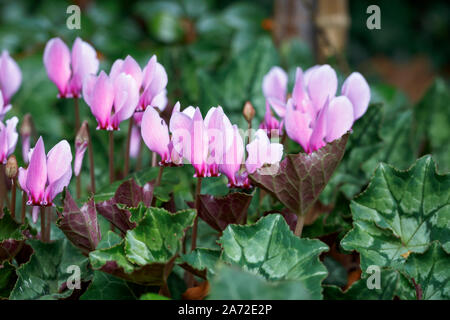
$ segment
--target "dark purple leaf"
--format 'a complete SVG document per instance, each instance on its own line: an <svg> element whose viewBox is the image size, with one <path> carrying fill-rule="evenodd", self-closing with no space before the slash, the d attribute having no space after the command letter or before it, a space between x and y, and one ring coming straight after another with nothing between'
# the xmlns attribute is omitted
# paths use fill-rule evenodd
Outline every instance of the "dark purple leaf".
<svg viewBox="0 0 450 320"><path fill-rule="evenodd" d="M139 186L133 179L130 179L121 184L117 189L113 198L96 204L96 210L123 233L136 227L136 223L131 221L130 220L131 215L130 211L117 205L120 204L124 205L127 207L138 207L139 203L143 202L145 206L150 206L153 196L153 185L150 183L145 184L143 187Z"/></svg>
<svg viewBox="0 0 450 320"><path fill-rule="evenodd" d="M92 199L79 208L74 200L68 191L66 191L63 210L61 215L57 222L58 227L61 229L66 236L73 244L81 249L83 253L87 254L96 249L97 245L101 238L100 228L98 223L94 200Z"/></svg>
<svg viewBox="0 0 450 320"><path fill-rule="evenodd" d="M198 216L217 231L221 232L230 224L246 224L247 210L250 204L252 197L252 195L236 192L227 195L223 197L215 197L211 195L205 194L200 195L200 206Z"/></svg>
<svg viewBox="0 0 450 320"><path fill-rule="evenodd" d="M298 215L306 214L314 203L328 182L343 157L349 134L348 133L341 138L310 154L303 153L287 155L285 159L281 161L279 171L273 175L264 175L257 172L249 176L249 177L255 185L264 189L276 197L292 212Z"/></svg>

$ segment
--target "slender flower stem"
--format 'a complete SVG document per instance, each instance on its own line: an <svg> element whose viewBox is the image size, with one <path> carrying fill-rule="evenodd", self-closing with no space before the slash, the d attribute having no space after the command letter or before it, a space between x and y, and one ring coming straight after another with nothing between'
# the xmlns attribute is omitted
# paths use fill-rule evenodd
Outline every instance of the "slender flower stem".
<svg viewBox="0 0 450 320"><path fill-rule="evenodd" d="M197 177L197 183L195 197L195 207L197 211L197 215L194 221L193 229L192 233L192 237L191 250L194 250L196 247L197 238L198 220L198 215L200 204L200 195L201 191L202 179L200 176L198 179Z"/></svg>
<svg viewBox="0 0 450 320"><path fill-rule="evenodd" d="M76 135L80 127L80 122L79 107L78 98L76 97L74 97L74 101L75 123L75 135Z"/></svg>
<svg viewBox="0 0 450 320"><path fill-rule="evenodd" d="M52 214L52 207L50 207L45 211L47 212L46 223L46 242L50 242L51 238L51 230Z"/></svg>
<svg viewBox="0 0 450 320"><path fill-rule="evenodd" d="M115 179L114 178L114 134L113 136L114 132L113 131L109 131L109 169L110 183L113 183Z"/></svg>
<svg viewBox="0 0 450 320"><path fill-rule="evenodd" d="M11 210L11 215L13 219L14 220L15 220L16 206L16 187L17 179L15 178L10 181L12 181L11 194L11 202L10 206Z"/></svg>
<svg viewBox="0 0 450 320"><path fill-rule="evenodd" d="M124 170L123 174L125 178L128 174L129 170L129 165L130 147L131 137L132 133L133 121L134 117L132 116L129 121L128 136L127 135L126 146L125 155L124 166Z"/></svg>
<svg viewBox="0 0 450 320"><path fill-rule="evenodd" d="M194 223L192 231L191 246L191 250L194 250L196 247L197 236L198 222L198 215L200 203L200 198L202 179L200 176L198 179L197 177L197 183L195 195L195 207L197 211L197 215L194 220ZM187 276L187 287L190 288L194 286L195 281L194 275L190 272Z"/></svg>
<svg viewBox="0 0 450 320"><path fill-rule="evenodd" d="M164 166L160 166L157 178L155 183L155 187L160 185L160 183L161 181L164 168Z"/></svg>
<svg viewBox="0 0 450 320"><path fill-rule="evenodd" d="M26 205L27 196L26 192L22 192L22 199L21 216L21 223L23 224L25 223L26 211L27 206Z"/></svg>
<svg viewBox="0 0 450 320"><path fill-rule="evenodd" d="M157 178L153 187L154 189L160 185L164 168L164 166L160 166ZM151 202L151 206L155 206L156 200L156 196L155 198L154 194Z"/></svg>
<svg viewBox="0 0 450 320"><path fill-rule="evenodd" d="M152 167L156 167L157 163L157 154L154 152L152 152L152 160L151 165Z"/></svg>
<svg viewBox="0 0 450 320"><path fill-rule="evenodd" d="M300 214L302 215L299 215L297 221L294 234L299 237L301 237L302 231L304 224L305 215L304 214Z"/></svg>
<svg viewBox="0 0 450 320"><path fill-rule="evenodd" d="M40 207L41 231L41 240L42 242L46 242L46 207L42 207L44 206Z"/></svg>
<svg viewBox="0 0 450 320"><path fill-rule="evenodd" d="M143 147L141 142L139 149L138 155L137 158L135 171L139 171L141 167L142 159L142 157Z"/></svg>
<svg viewBox="0 0 450 320"><path fill-rule="evenodd" d="M5 202L7 195L6 183L5 172L5 166L6 165L2 164L0 166L0 208L2 213L3 211L3 210Z"/></svg>
<svg viewBox="0 0 450 320"><path fill-rule="evenodd" d="M94 195L96 191L95 182L95 173L94 158L93 151L92 140L88 124L87 126L88 138L88 143L89 161L90 169L91 187L91 191Z"/></svg>

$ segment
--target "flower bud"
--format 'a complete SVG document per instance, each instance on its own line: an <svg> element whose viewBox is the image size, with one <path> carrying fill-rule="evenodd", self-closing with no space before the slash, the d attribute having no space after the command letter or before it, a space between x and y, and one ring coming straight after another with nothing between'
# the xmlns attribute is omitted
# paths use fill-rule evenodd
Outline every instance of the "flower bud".
<svg viewBox="0 0 450 320"><path fill-rule="evenodd" d="M17 177L18 171L18 166L16 158L14 155L11 155L8 159L5 168L5 173L8 179L14 179Z"/></svg>
<svg viewBox="0 0 450 320"><path fill-rule="evenodd" d="M247 101L244 106L243 111L244 118L249 122L254 118L255 114L255 110L250 101Z"/></svg>

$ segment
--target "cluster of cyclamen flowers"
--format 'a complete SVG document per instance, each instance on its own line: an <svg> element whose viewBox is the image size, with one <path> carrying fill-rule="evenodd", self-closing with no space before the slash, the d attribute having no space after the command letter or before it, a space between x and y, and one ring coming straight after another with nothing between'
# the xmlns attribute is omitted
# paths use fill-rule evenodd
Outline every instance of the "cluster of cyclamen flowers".
<svg viewBox="0 0 450 320"><path fill-rule="evenodd" d="M50 80L54 82L61 98L84 98L98 124L97 130L119 131L121 121L129 119L132 126L129 154L136 156L142 138L149 149L160 156L159 166L178 166L186 162L195 167L195 177L208 177L223 174L227 176L230 187L246 188L250 186L248 175L268 164L272 165L280 163L283 153L283 144L272 143L270 139L274 132L279 136L285 134L301 145L306 153L311 153L339 138L352 128L353 122L365 113L370 99L370 88L361 74L353 72L343 83L340 96L336 96L338 81L335 71L328 65L315 66L304 72L298 67L292 94L287 98L288 75L280 67L273 67L264 78L262 88L266 101L266 114L263 122L244 149L244 140L238 127L232 124L220 106L210 108L204 118L199 108L190 106L182 110L179 101L175 104L168 124L159 116L168 104L166 87L168 82L167 72L153 55L143 70L131 56L115 61L108 75L102 70L98 75L99 63L95 49L77 37L71 51L61 39L55 37L46 44L43 60ZM46 156L43 139L39 138L34 149L25 152L24 159L29 159L29 168L20 168L19 181L22 188L28 195L28 204L36 206L50 206L58 193L68 186L72 175L72 154L66 139L55 145ZM21 77L17 64L4 52L0 60L0 118L10 109L9 100L20 85ZM14 150L18 136L15 129L18 121L15 117L5 122L6 126L0 121L0 162L5 163L7 158ZM79 173L83 156L86 149L86 143L76 143L75 174ZM274 110L279 119L272 114Z"/></svg>

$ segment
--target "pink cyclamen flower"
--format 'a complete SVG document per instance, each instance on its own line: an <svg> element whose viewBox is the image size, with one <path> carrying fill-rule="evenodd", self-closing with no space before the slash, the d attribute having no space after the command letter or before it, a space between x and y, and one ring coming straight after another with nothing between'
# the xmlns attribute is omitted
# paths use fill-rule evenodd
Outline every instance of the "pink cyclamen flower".
<svg viewBox="0 0 450 320"><path fill-rule="evenodd" d="M269 105L269 103L266 99L266 111L265 116L263 121L260 125L259 128L265 130L269 138L271 139L272 135L280 137L283 133L283 121L281 121L281 122L272 115L272 112Z"/></svg>
<svg viewBox="0 0 450 320"><path fill-rule="evenodd" d="M279 143L271 143L265 131L261 129L258 129L255 134L252 140L246 147L248 153L248 157L246 161L246 168L249 174L254 173L257 169L262 168L266 164L272 165L280 163L283 153L283 145Z"/></svg>
<svg viewBox="0 0 450 320"><path fill-rule="evenodd" d="M120 122L129 119L134 113L139 97L138 88L134 79L131 75L122 72L112 79L102 71L99 76L90 76L85 79L83 86L83 97L85 101L89 106L98 123L97 129L106 130L119 130Z"/></svg>
<svg viewBox="0 0 450 320"><path fill-rule="evenodd" d="M4 50L0 57L0 92L2 93L4 105L8 106L12 96L16 93L20 86L22 81L22 75L20 69L18 65L9 55L8 51Z"/></svg>
<svg viewBox="0 0 450 320"><path fill-rule="evenodd" d="M6 121L6 127L0 120L0 161L2 164L6 164L8 157L14 152L18 139L18 134L16 129L18 122L18 117L14 117Z"/></svg>
<svg viewBox="0 0 450 320"><path fill-rule="evenodd" d="M80 97L81 92L84 79L89 75L93 75L97 74L99 66L99 61L95 50L91 45L77 37L70 52L66 44L59 38L53 38L48 41L45 48L43 60L49 78L57 86L60 98Z"/></svg>
<svg viewBox="0 0 450 320"><path fill-rule="evenodd" d="M158 107L162 112L167 105L167 93L166 88L168 80L167 74L163 66L157 62L157 58L154 54L142 71L139 65L131 56L127 56L125 60L119 59L114 62L110 72L110 78L113 79L120 73L125 73L131 75L134 79L141 93L140 95L139 102L136 109L137 112L146 110L147 106Z"/></svg>
<svg viewBox="0 0 450 320"><path fill-rule="evenodd" d="M210 108L204 120L205 127L207 131L208 139L208 146L207 171L207 176L220 176L219 165L223 163L225 154L232 144L234 135L234 130L230 121L223 111L222 107L219 106Z"/></svg>
<svg viewBox="0 0 450 320"><path fill-rule="evenodd" d="M143 114L141 125L141 134L145 143L150 150L157 153L161 158L160 165L179 165L182 163L182 159L179 153L174 149L166 122L161 118L157 110L152 107L148 107Z"/></svg>
<svg viewBox="0 0 450 320"><path fill-rule="evenodd" d="M27 193L28 197L27 205L40 206L51 206L56 195L63 191L68 185L72 176L72 171L71 167L72 157L70 146L66 140L62 140L51 149L46 156L44 143L41 136L36 144L34 149L30 151L31 155L29 157L30 160L28 168L19 168L19 182L22 189Z"/></svg>
<svg viewBox="0 0 450 320"><path fill-rule="evenodd" d="M183 112L179 112L179 106L173 110L170 122L170 130L172 133L172 138L174 149L195 168L195 177L205 177L209 176L208 164L209 146L209 142L208 131L199 108L187 107ZM192 110L194 111L192 115Z"/></svg>
<svg viewBox="0 0 450 320"><path fill-rule="evenodd" d="M304 75L301 69L297 67L296 79L291 99L286 103L285 129L289 137L301 145L305 152L310 153L339 138L352 128L353 122L363 115L367 109L370 99L370 89L364 77L358 73L352 73L345 81L342 87L342 95L335 97L338 83L335 71L328 64L311 68Z"/></svg>
<svg viewBox="0 0 450 320"><path fill-rule="evenodd" d="M11 109L11 105L9 103L7 106L4 100L2 92L0 90L0 121L2 121L6 113Z"/></svg>
<svg viewBox="0 0 450 320"><path fill-rule="evenodd" d="M288 74L281 68L277 66L271 68L269 72L264 76L263 81L262 87L263 93L266 99L272 107L279 117L284 117L285 113L285 108L287 97Z"/></svg>
<svg viewBox="0 0 450 320"><path fill-rule="evenodd" d="M231 144L226 152L223 157L222 163L220 163L219 167L219 171L226 175L228 178L228 187L242 187L242 181L239 180L239 171L240 171L244 156L244 145L243 140L236 125L232 126L233 134L230 136L227 135L226 139L231 140Z"/></svg>

